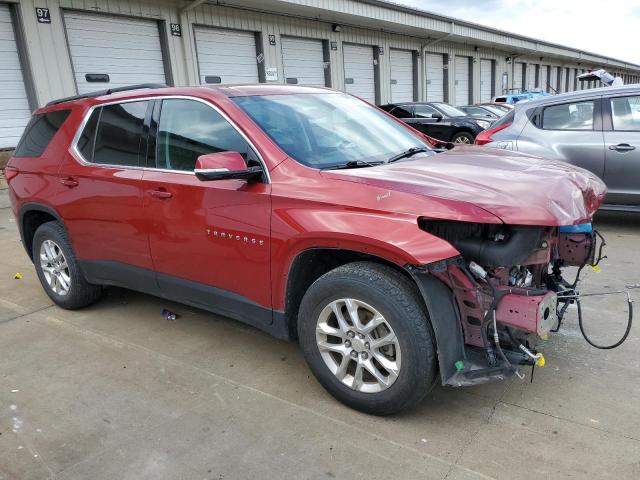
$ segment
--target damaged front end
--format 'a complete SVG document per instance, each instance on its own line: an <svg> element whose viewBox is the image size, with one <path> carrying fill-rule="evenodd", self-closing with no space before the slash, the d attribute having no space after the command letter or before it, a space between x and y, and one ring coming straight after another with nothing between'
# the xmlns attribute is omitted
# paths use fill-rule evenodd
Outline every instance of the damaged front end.
<svg viewBox="0 0 640 480"><path fill-rule="evenodd" d="M424 231L447 241L460 252L460 256L429 265L409 267L425 297L438 344L439 363L443 384L454 386L474 385L505 378L518 373L518 365L543 366L545 357L534 349L538 338L546 339L549 334L559 328L567 307L574 302L577 281L569 282L562 277L564 267L578 267L578 272L586 265L597 265L602 255L603 239L589 224L567 227L556 227L486 224L441 220L420 219L420 226Z"/></svg>

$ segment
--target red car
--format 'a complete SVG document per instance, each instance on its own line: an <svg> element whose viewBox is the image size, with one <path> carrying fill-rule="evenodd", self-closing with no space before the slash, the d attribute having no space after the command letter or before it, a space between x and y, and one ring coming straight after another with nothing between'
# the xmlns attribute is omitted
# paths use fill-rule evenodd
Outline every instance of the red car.
<svg viewBox="0 0 640 480"><path fill-rule="evenodd" d="M354 408L374 414L389 414L419 403L439 377L442 384L460 386L501 379L514 374L519 366L542 362L533 338L545 335L558 324L559 291L571 288L561 277L561 267L593 263L597 240L589 225L606 192L602 182L584 170L544 160L520 159L517 153L467 146L437 154L423 135L359 98L328 89L291 86L258 85L179 88L143 88L117 89L55 101L36 111L6 170L12 205L24 244L47 294L61 307L75 310L98 300L105 285L125 287L198 307L245 322L282 339L298 340L312 372L333 396Z"/></svg>

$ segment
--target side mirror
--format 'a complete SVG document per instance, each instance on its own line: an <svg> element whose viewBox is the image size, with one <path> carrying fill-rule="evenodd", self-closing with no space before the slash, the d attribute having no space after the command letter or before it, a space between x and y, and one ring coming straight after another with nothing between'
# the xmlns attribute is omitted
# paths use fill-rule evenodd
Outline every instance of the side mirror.
<svg viewBox="0 0 640 480"><path fill-rule="evenodd" d="M223 152L212 153L199 156L196 161L194 172L197 178L202 181L207 181L233 179L241 179L249 181L253 181L261 179L263 174L263 169L259 166L247 167L243 158L238 152L225 151Z"/></svg>
<svg viewBox="0 0 640 480"><path fill-rule="evenodd" d="M431 114L431 116L432 118L437 120L438 121L442 120L443 116L442 114L438 113L435 113Z"/></svg>

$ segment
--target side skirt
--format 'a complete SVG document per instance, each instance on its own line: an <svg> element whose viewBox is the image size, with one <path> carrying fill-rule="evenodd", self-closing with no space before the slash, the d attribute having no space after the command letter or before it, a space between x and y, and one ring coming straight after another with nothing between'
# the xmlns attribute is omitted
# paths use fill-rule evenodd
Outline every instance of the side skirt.
<svg viewBox="0 0 640 480"><path fill-rule="evenodd" d="M81 260L80 266L85 277L88 282L99 285L117 286L156 296L169 300L188 305L237 320L266 332L279 339L290 340L289 331L283 313L259 305L244 296L208 285L113 261Z"/></svg>

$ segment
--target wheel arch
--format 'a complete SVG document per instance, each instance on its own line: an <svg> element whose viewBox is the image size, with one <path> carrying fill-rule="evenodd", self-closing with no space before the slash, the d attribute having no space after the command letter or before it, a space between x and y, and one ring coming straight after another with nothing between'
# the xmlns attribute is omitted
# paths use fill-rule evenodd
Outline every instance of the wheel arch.
<svg viewBox="0 0 640 480"><path fill-rule="evenodd" d="M19 231L23 245L30 259L33 260L32 252L33 240L36 230L43 224L52 221L57 221L64 226L64 222L56 210L49 206L38 203L26 203L21 207L19 215Z"/></svg>

